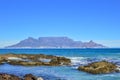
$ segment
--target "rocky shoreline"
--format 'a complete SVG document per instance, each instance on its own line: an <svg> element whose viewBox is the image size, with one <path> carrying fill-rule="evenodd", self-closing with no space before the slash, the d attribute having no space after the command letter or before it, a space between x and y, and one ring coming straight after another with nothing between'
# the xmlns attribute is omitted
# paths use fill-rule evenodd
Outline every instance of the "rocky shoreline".
<svg viewBox="0 0 120 80"><path fill-rule="evenodd" d="M69 58L57 56L50 55L40 54L18 54L11 53L7 54L0 54L0 65L5 64L15 65L26 66L61 66L66 65L68 66L72 64L71 60ZM116 72L120 72L120 68L117 65L110 62L104 61L101 61L97 62L93 62L87 65L83 66L79 66L78 69L80 71L82 71L93 74L104 74ZM17 76L12 74L2 73L0 73L0 80L45 80L41 77L37 77L31 74L27 74L22 77Z"/></svg>
<svg viewBox="0 0 120 80"><path fill-rule="evenodd" d="M93 74L104 74L116 72L120 72L120 68L116 65L112 63L105 61L101 61L97 62L94 62L89 64L85 66L80 66L79 65L78 70L86 72Z"/></svg>
<svg viewBox="0 0 120 80"><path fill-rule="evenodd" d="M1 54L0 57L0 64L9 63L7 64L15 65L30 66L57 66L66 65L70 65L71 64L71 60L67 58L64 57L60 57L51 55L37 54L16 54L12 53L10 54Z"/></svg>
<svg viewBox="0 0 120 80"><path fill-rule="evenodd" d="M67 58L63 57L50 55L40 54L18 54L10 53L8 54L0 54L0 65L7 64L13 65L28 66L60 66L67 65L71 65L71 60ZM27 74L21 78L21 77L11 74L5 73L0 73L0 80L45 80L41 77L37 77L31 74Z"/></svg>
<svg viewBox="0 0 120 80"><path fill-rule="evenodd" d="M18 77L18 76L11 74L4 73L0 73L0 80L45 80L41 77L37 77L31 74L27 74L24 76L23 77L23 78Z"/></svg>

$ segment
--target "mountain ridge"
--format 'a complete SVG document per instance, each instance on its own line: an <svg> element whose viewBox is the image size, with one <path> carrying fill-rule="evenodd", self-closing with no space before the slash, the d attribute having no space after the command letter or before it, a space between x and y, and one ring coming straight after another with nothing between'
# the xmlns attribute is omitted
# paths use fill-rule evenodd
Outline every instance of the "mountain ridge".
<svg viewBox="0 0 120 80"><path fill-rule="evenodd" d="M101 44L95 43L95 42L91 40L88 42L76 41L68 37L40 37L37 39L36 39L32 37L28 37L28 38L23 40L16 44L5 47L6 48L105 48L107 47Z"/></svg>

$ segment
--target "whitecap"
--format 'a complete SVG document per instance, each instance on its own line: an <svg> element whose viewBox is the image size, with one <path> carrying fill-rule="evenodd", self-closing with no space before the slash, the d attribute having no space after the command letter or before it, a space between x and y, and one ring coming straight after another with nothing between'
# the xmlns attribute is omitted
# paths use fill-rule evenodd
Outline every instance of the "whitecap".
<svg viewBox="0 0 120 80"><path fill-rule="evenodd" d="M84 57L67 57L72 60L71 61L72 65L76 67L76 65L83 65L88 63L88 61L86 59L88 58Z"/></svg>
<svg viewBox="0 0 120 80"><path fill-rule="evenodd" d="M39 60L43 62L50 62L51 60L52 59L48 59L40 58Z"/></svg>
<svg viewBox="0 0 120 80"><path fill-rule="evenodd" d="M22 58L14 57L8 57L9 60L22 60Z"/></svg>

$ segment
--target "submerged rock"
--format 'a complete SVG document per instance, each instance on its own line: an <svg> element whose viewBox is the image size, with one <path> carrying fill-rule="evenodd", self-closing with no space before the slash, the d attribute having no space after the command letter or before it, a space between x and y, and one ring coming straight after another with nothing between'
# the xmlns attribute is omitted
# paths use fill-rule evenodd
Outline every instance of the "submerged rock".
<svg viewBox="0 0 120 80"><path fill-rule="evenodd" d="M0 57L0 64L7 63L11 64L12 65L16 65L31 66L43 66L41 65L46 66L55 66L66 65L70 65L71 61L70 59L63 57L54 56L50 55L38 54L15 54L11 53L13 54L1 54Z"/></svg>
<svg viewBox="0 0 120 80"><path fill-rule="evenodd" d="M107 73L116 72L117 66L115 64L105 61L99 61L101 62L96 62L89 64L86 66L82 66L78 67L78 70L83 71L94 74L102 74Z"/></svg>

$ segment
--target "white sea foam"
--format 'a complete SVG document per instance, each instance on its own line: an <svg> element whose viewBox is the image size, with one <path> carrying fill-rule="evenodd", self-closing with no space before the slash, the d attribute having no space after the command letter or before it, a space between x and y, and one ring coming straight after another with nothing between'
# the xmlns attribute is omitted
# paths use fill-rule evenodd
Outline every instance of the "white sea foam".
<svg viewBox="0 0 120 80"><path fill-rule="evenodd" d="M116 75L112 74L107 74L105 75L101 75L103 76L107 76L114 77Z"/></svg>
<svg viewBox="0 0 120 80"><path fill-rule="evenodd" d="M52 59L48 59L40 58L39 60L43 62L50 62L51 60Z"/></svg>
<svg viewBox="0 0 120 80"><path fill-rule="evenodd" d="M72 65L83 65L88 63L86 59L88 58L85 57L69 57L67 58L71 59Z"/></svg>
<svg viewBox="0 0 120 80"><path fill-rule="evenodd" d="M117 66L116 70L119 72L120 72L120 66Z"/></svg>
<svg viewBox="0 0 120 80"><path fill-rule="evenodd" d="M21 61L31 61L28 59L24 59L17 57L9 57L6 59L10 60Z"/></svg>
<svg viewBox="0 0 120 80"><path fill-rule="evenodd" d="M115 58L105 57L95 57L97 58L91 57L66 57L70 59L71 59L72 65L75 69L76 68L81 65L86 65L90 63L99 61L106 60L106 61L116 63L118 65L120 65L120 62L119 61L120 59L113 59Z"/></svg>
<svg viewBox="0 0 120 80"><path fill-rule="evenodd" d="M37 80L44 80L42 79L44 78L41 77L37 78Z"/></svg>
<svg viewBox="0 0 120 80"><path fill-rule="evenodd" d="M114 63L115 64L120 66L120 58L114 57L110 58L112 57L104 57L106 58L101 58L101 60L103 60Z"/></svg>
<svg viewBox="0 0 120 80"><path fill-rule="evenodd" d="M15 57L8 57L9 60L23 60L21 58Z"/></svg>

